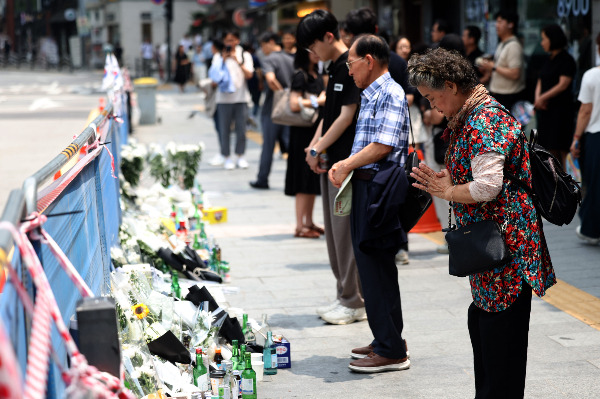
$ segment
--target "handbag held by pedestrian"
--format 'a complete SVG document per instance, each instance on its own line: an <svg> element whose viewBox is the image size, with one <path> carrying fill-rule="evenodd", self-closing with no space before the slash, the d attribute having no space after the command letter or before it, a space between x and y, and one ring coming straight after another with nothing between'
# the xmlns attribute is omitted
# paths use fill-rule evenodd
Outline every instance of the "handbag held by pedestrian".
<svg viewBox="0 0 600 399"><path fill-rule="evenodd" d="M458 228L451 223L452 202L449 206L448 228L442 230L446 233L445 238L448 244L449 254L449 274L458 277L465 277L474 274L491 270L504 265L510 261L510 255L504 239L501 227L496 221L490 220L485 220L467 225Z"/></svg>
<svg viewBox="0 0 600 399"><path fill-rule="evenodd" d="M301 111L297 112L292 111L290 107L290 88L286 88L282 90L273 91L273 106L271 114L271 118L273 123L281 125L303 127L311 127L316 123L318 116L318 112L313 108L303 108ZM309 98L310 94L306 92L303 97L305 98Z"/></svg>

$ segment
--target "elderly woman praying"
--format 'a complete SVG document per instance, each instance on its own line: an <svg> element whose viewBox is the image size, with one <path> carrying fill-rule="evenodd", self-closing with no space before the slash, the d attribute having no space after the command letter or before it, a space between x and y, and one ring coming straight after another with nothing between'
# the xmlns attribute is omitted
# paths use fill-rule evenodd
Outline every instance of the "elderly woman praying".
<svg viewBox="0 0 600 399"><path fill-rule="evenodd" d="M473 301L468 310L468 326L473 350L476 398L522 398L524 394L532 291L541 296L557 282L543 234L541 221L531 199L522 188L504 176L504 170L531 185L531 171L528 151L521 137L521 126L499 102L481 85L471 64L456 52L438 48L421 55L414 55L408 62L409 80L432 105L448 119L448 127L443 135L450 144L445 157L446 170L435 171L423 163L410 174L417 180L415 186L450 202L459 227L485 220L493 220L503 227L503 236L512 259L507 264L491 270L469 276Z"/></svg>

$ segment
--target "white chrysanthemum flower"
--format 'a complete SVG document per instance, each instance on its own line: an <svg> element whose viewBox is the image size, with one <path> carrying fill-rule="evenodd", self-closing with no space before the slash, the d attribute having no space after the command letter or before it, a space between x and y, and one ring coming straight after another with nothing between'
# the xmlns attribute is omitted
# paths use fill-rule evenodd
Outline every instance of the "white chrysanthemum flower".
<svg viewBox="0 0 600 399"><path fill-rule="evenodd" d="M166 152L173 156L176 154L177 150L177 146L174 141L169 141L171 142L168 142L165 148Z"/></svg>

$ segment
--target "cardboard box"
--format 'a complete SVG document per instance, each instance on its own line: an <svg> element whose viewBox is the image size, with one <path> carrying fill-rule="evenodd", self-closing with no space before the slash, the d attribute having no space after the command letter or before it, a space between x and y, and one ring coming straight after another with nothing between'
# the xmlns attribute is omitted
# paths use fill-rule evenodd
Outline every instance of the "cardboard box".
<svg viewBox="0 0 600 399"><path fill-rule="evenodd" d="M208 220L209 224L222 223L227 221L227 208L223 207L212 207L203 210L204 220Z"/></svg>
<svg viewBox="0 0 600 399"><path fill-rule="evenodd" d="M274 336L274 345L276 348L277 357L278 361L278 368L291 368L291 350L289 341L285 337L281 336L277 337Z"/></svg>

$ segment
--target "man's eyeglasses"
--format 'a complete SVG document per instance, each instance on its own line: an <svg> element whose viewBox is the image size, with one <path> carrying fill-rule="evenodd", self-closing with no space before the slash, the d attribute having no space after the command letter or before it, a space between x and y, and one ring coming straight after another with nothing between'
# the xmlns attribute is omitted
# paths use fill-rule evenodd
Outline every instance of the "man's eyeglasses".
<svg viewBox="0 0 600 399"><path fill-rule="evenodd" d="M304 49L310 54L314 54L314 53L311 49L307 48Z"/></svg>
<svg viewBox="0 0 600 399"><path fill-rule="evenodd" d="M359 58L358 58L352 61L348 61L347 60L346 65L349 71L351 69L351 65L356 62L360 60L365 58L364 56Z"/></svg>

